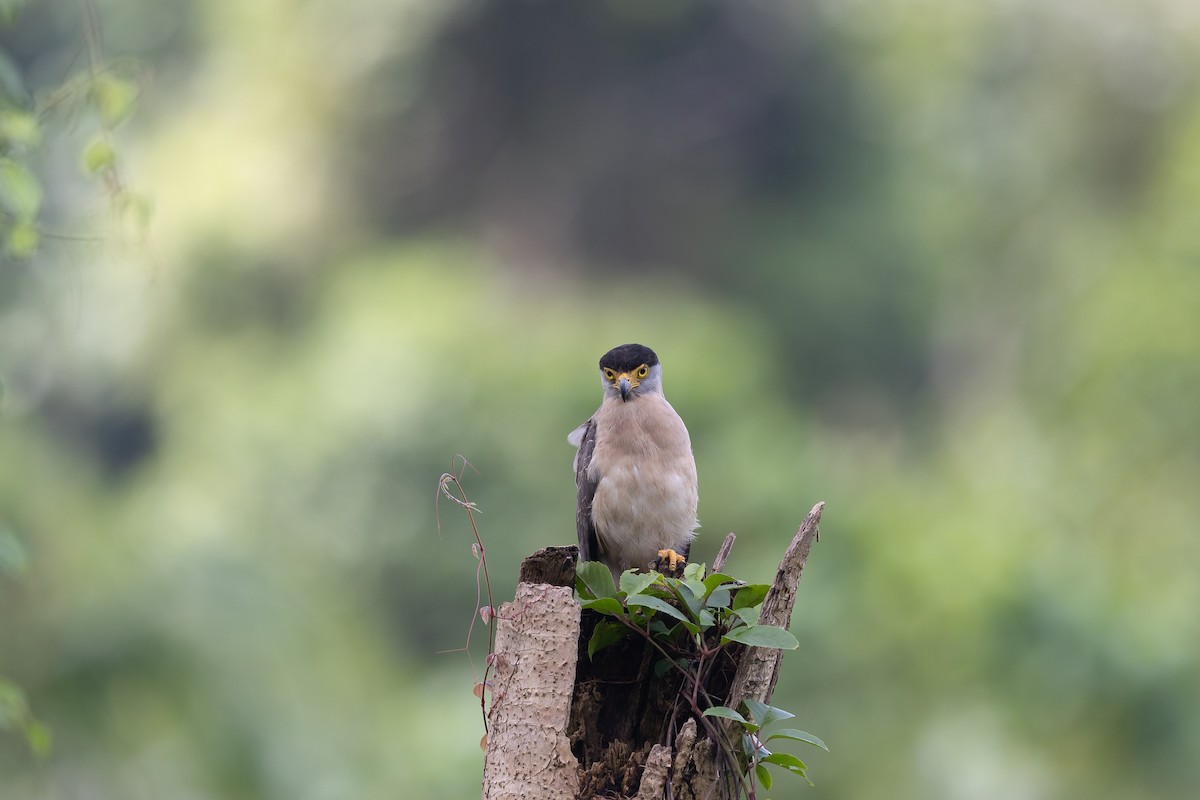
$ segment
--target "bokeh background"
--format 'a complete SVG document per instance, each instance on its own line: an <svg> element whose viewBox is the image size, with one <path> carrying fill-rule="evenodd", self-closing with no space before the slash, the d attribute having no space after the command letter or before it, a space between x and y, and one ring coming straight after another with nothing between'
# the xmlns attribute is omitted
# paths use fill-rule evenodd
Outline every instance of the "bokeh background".
<svg viewBox="0 0 1200 800"><path fill-rule="evenodd" d="M476 563L464 512L435 498L439 477L463 454L497 601L511 598L520 559L540 546L572 542L574 492L566 434L598 404L597 357L618 342L644 341L662 356L668 395L691 429L701 480L699 560L709 560L727 530L740 535L730 569L766 581L798 522L818 499L829 503L809 566L776 699L832 748L804 752L817 788L781 777L773 796L1024 799L1193 797L1200 773L1200 6L1190 0L809 0L532 2L527 0L32 0L0 30L6 110L29 110L93 63L139 88L133 114L50 113L27 157L41 184L40 243L31 257L5 256L0 279L0 657L9 713L0 733L0 798L462 799L479 791L482 725L472 687L485 640L477 624L470 659L462 649L476 605ZM148 227L131 231L112 183L88 177L80 155L98 132L113 145L120 181L154 206ZM16 686L54 742L36 756L14 719Z"/></svg>

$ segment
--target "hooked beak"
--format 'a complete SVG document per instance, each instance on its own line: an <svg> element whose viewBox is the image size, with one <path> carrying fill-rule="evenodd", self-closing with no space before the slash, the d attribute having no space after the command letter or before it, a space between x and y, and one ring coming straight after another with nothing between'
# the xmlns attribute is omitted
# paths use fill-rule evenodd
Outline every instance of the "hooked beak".
<svg viewBox="0 0 1200 800"><path fill-rule="evenodd" d="M629 400L629 392L634 391L634 388L637 384L629 378L629 372L624 372L617 375L617 387L620 391L620 398L623 402Z"/></svg>

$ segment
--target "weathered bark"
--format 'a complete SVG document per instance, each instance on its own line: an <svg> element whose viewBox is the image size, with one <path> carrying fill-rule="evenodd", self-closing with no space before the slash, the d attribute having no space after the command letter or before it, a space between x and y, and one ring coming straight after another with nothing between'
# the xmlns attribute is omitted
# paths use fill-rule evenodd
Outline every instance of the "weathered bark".
<svg viewBox="0 0 1200 800"><path fill-rule="evenodd" d="M489 727L485 759L483 797L508 800L556 800L576 797L579 784L579 766L565 734L576 665L580 608L570 588L544 584L520 583L513 603L504 604L494 620L497 626L491 706L488 715Z"/></svg>
<svg viewBox="0 0 1200 800"><path fill-rule="evenodd" d="M598 620L592 612L581 612L573 596L576 547L542 549L523 562L516 600L499 611L483 800L494 798L626 798L632 800L698 800L732 795L737 785L728 754L735 739L732 729L711 718L695 719L680 698L681 679L677 671L654 672L660 655L642 640L631 636L588 658L586 645ZM705 688L717 703L735 707L745 698L769 702L778 677L782 651L737 646L726 649L727 660L714 669ZM762 607L761 623L788 627L802 570L818 530L823 502L811 510L788 547ZM734 542L731 533L719 554L723 562Z"/></svg>
<svg viewBox="0 0 1200 800"><path fill-rule="evenodd" d="M820 536L818 526L825 503L819 502L808 514L790 543L778 568L775 580L761 607L760 624L789 628L798 585L813 542ZM773 693L784 651L764 648L750 648L739 665L730 690L730 705L734 707L746 699L767 702Z"/></svg>
<svg viewBox="0 0 1200 800"><path fill-rule="evenodd" d="M736 540L736 535L731 531L726 537L714 558L711 569L713 573L722 571L726 562L730 555Z"/></svg>

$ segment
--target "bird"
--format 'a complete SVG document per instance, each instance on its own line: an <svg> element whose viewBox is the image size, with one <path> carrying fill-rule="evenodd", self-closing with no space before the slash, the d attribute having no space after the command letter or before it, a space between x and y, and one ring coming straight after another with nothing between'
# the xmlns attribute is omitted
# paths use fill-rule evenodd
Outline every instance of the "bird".
<svg viewBox="0 0 1200 800"><path fill-rule="evenodd" d="M608 566L616 581L626 569L642 569L654 563L661 572L678 575L685 564L697 526L698 480L691 440L685 424L662 393L662 366L656 353L647 346L631 343L612 348L599 359L603 397L597 412L568 435L568 442L578 449L574 459L577 491L577 529L580 561L600 561Z"/></svg>

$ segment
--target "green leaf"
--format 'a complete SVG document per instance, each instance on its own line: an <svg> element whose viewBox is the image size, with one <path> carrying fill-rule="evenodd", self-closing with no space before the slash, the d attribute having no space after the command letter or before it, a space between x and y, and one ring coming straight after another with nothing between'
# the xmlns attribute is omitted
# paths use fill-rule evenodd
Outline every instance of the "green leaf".
<svg viewBox="0 0 1200 800"><path fill-rule="evenodd" d="M645 607L668 615L690 625L695 625L681 611L660 598L648 595L635 595L627 599L627 605L632 606Z"/></svg>
<svg viewBox="0 0 1200 800"><path fill-rule="evenodd" d="M49 755L52 745L52 736L50 730L38 720L31 718L25 726L25 734L27 742L31 750L36 756L43 758Z"/></svg>
<svg viewBox="0 0 1200 800"><path fill-rule="evenodd" d="M634 570L626 570L620 577L620 590L629 596L636 595L641 593L650 586L660 577L659 573L653 572L639 573Z"/></svg>
<svg viewBox="0 0 1200 800"><path fill-rule="evenodd" d="M42 188L37 179L26 165L9 158L0 158L0 202L12 215L21 219L31 219L37 216L42 200Z"/></svg>
<svg viewBox="0 0 1200 800"><path fill-rule="evenodd" d="M755 766L755 772L759 783L764 790L770 790L772 786L772 778L769 771L766 766L760 763Z"/></svg>
<svg viewBox="0 0 1200 800"><path fill-rule="evenodd" d="M718 587L725 584L738 585L738 582L730 575L723 573L712 573L703 579L703 582L709 592Z"/></svg>
<svg viewBox="0 0 1200 800"><path fill-rule="evenodd" d="M760 605L771 587L766 584L748 584L739 588L734 596L732 607L736 610L743 607L756 606Z"/></svg>
<svg viewBox="0 0 1200 800"><path fill-rule="evenodd" d="M661 637L672 638L681 623L673 621L671 625L666 624L662 618L655 617L649 622L648 631L652 636Z"/></svg>
<svg viewBox="0 0 1200 800"><path fill-rule="evenodd" d="M746 719L745 717L735 710L725 706L713 706L704 710L702 716L715 717L730 719L752 728L756 727Z"/></svg>
<svg viewBox="0 0 1200 800"><path fill-rule="evenodd" d="M684 581L695 581L699 582L703 579L706 566L705 564L692 562L685 565L683 576Z"/></svg>
<svg viewBox="0 0 1200 800"><path fill-rule="evenodd" d="M754 742L748 734L744 733L741 737L741 750L747 761L751 761L755 758L756 748ZM754 726L751 722L751 728Z"/></svg>
<svg viewBox="0 0 1200 800"><path fill-rule="evenodd" d="M773 753L761 760L766 763L775 764L798 774L803 775L807 772L807 768L803 761L793 755L786 753Z"/></svg>
<svg viewBox="0 0 1200 800"><path fill-rule="evenodd" d="M10 145L26 148L34 148L40 142L41 132L36 115L28 112L12 108L6 108L0 115L0 138Z"/></svg>
<svg viewBox="0 0 1200 800"><path fill-rule="evenodd" d="M746 625L757 625L760 618L761 610L761 606L747 606L735 610L733 613Z"/></svg>
<svg viewBox="0 0 1200 800"><path fill-rule="evenodd" d="M625 613L625 609L617 599L612 597L603 597L586 600L580 602L581 608L593 610L601 614L612 616L623 616Z"/></svg>
<svg viewBox="0 0 1200 800"><path fill-rule="evenodd" d="M678 592L678 597L682 602L690 614L690 618L694 620L699 614L703 606L701 595L697 595L695 590L698 585L702 590L702 584L696 584L687 582L682 580L678 580L673 584Z"/></svg>
<svg viewBox="0 0 1200 800"><path fill-rule="evenodd" d="M710 592L705 600L705 605L711 608L728 608L731 602L731 595L729 589L725 587L719 587L714 589Z"/></svg>
<svg viewBox="0 0 1200 800"><path fill-rule="evenodd" d="M588 643L588 656L591 660L595 653L621 640L630 632L625 624L605 620L598 623L593 631Z"/></svg>
<svg viewBox="0 0 1200 800"><path fill-rule="evenodd" d="M112 128L119 124L131 114L139 92L138 87L133 82L109 72L97 75L92 85L92 97L101 120L105 127Z"/></svg>
<svg viewBox="0 0 1200 800"><path fill-rule="evenodd" d="M695 601L695 611L698 611L702 603L708 592L704 584L697 580L684 579L681 583L681 587L686 587L691 596L691 599ZM693 605L690 601L688 605Z"/></svg>
<svg viewBox="0 0 1200 800"><path fill-rule="evenodd" d="M778 738L783 739L787 739L805 742L828 751L829 749L822 740L814 735L798 729L781 729L770 734L768 741Z"/></svg>
<svg viewBox="0 0 1200 800"><path fill-rule="evenodd" d="M82 155L83 169L90 175L95 175L114 166L116 159L115 151L109 142L104 137L97 137L92 139L84 149Z"/></svg>
<svg viewBox="0 0 1200 800"><path fill-rule="evenodd" d="M28 258L36 252L40 243L40 234L32 219L19 219L14 223L9 231L4 244L6 249L11 256L18 259Z"/></svg>
<svg viewBox="0 0 1200 800"><path fill-rule="evenodd" d="M789 632L781 628L771 626L754 624L734 628L721 638L723 642L734 641L747 645L767 648L793 650L798 648L799 644L795 637Z"/></svg>
<svg viewBox="0 0 1200 800"><path fill-rule="evenodd" d="M748 699L743 701L752 717L762 726L766 726L778 721L793 718L795 715L785 710L754 700Z"/></svg>
<svg viewBox="0 0 1200 800"><path fill-rule="evenodd" d="M616 597L617 591L611 572L607 566L598 562L579 562L576 567L576 591L585 599L604 597Z"/></svg>

